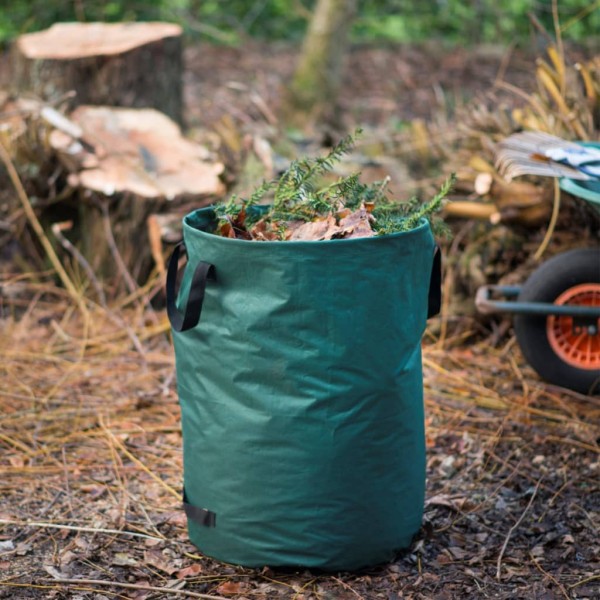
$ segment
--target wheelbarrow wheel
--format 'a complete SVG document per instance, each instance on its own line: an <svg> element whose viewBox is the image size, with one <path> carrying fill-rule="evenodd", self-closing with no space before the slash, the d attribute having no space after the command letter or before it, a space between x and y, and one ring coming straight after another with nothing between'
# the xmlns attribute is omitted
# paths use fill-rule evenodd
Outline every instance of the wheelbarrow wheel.
<svg viewBox="0 0 600 600"><path fill-rule="evenodd" d="M583 393L600 393L600 319L594 324L574 327L573 317L545 315L522 315L515 316L514 327L518 343L526 359L542 378L552 383ZM535 271L522 287L518 298L519 302L550 302L556 304L566 304L596 306L600 307L600 248L574 250L557 255L546 262Z"/></svg>

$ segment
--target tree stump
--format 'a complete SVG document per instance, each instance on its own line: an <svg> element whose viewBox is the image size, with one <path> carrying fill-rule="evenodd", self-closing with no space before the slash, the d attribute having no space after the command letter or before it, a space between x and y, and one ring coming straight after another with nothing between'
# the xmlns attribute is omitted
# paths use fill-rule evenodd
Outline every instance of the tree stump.
<svg viewBox="0 0 600 600"><path fill-rule="evenodd" d="M44 111L44 117L55 125L49 137L50 145L69 174L67 180L69 187L79 189L77 238L84 257L101 279L114 281L116 276L126 280L129 275L142 283L155 263L149 236L149 216L166 212L185 203L198 207L211 203L224 194L225 187L220 178L224 165L215 159L206 148L183 137L177 124L161 113L152 109L129 109L108 107L80 106L67 118Z"/></svg>
<svg viewBox="0 0 600 600"><path fill-rule="evenodd" d="M76 94L72 106L87 104L146 108L156 108L182 125L182 59L181 28L173 23L58 23L44 31L20 36L17 40L12 54L13 80L18 92L32 92L44 100L55 101L73 90Z"/></svg>

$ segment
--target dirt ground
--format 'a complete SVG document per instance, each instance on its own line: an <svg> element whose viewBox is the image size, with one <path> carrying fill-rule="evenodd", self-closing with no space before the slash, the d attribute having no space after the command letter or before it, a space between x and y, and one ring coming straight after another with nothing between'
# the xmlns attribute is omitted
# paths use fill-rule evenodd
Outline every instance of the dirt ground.
<svg viewBox="0 0 600 600"><path fill-rule="evenodd" d="M328 600L499 598L548 600L600 597L599 479L600 397L583 396L542 382L524 361L513 337L503 323L484 322L444 311L433 321L424 338L424 373L427 422L427 496L423 526L411 546L392 563L355 573L324 573L241 568L210 559L189 543L180 498L182 475L180 417L175 384L174 361L165 311L152 309L147 300L161 284L156 279L136 295L120 298L105 309L90 302L83 306L51 282L48 274L20 274L15 269L2 269L0 287L0 599L202 598ZM526 57L493 48L445 51L434 48L363 48L352 51L342 104L348 122L390 128L415 117L430 119L445 115L474 94L485 94L499 74L524 86L531 75ZM186 91L187 121L193 127L209 127L227 115L246 128L274 119L283 83L292 70L292 49L257 45L241 49L199 47L187 49Z"/></svg>
<svg viewBox="0 0 600 600"><path fill-rule="evenodd" d="M440 111L445 113L477 95L489 92L495 80L503 78L527 90L531 84L531 59L521 50L490 46L475 49L459 48L449 49L435 43L419 46L376 47L364 46L353 48L346 61L339 102L341 111L350 127L358 123L391 127L415 118L430 119ZM188 48L186 56L185 97L187 118L190 125L210 126L226 114L244 124L265 118L265 109L276 115L286 83L292 75L297 50L284 44L267 45L256 42L240 48L218 48L202 46Z"/></svg>
<svg viewBox="0 0 600 600"><path fill-rule="evenodd" d="M0 368L1 427L0 588L1 598L124 598L139 599L181 597L318 600L333 599L598 598L599 541L598 532L598 436L599 398L582 396L542 383L524 363L512 340L493 351L486 340L464 348L456 338L426 334L424 358L427 423L427 497L423 527L409 550L392 563L357 573L323 574L234 567L204 557L188 541L179 497L182 473L181 440L172 351L164 314L131 305L112 313L95 308L86 324L80 312L58 291L31 277L4 283ZM24 308L28 311L16 321L9 315ZM139 339L141 351L132 350L132 335Z"/></svg>

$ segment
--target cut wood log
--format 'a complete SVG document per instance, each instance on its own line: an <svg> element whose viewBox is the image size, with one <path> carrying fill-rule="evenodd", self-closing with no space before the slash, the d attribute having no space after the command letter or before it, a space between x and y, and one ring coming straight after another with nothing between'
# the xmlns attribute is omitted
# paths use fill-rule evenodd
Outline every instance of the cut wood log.
<svg viewBox="0 0 600 600"><path fill-rule="evenodd" d="M79 106L66 122L52 118L56 125L49 137L50 145L68 172L68 185L82 191L79 209L79 229L83 254L101 279L115 279L115 248L119 253L126 268L138 282L144 279L154 263L148 237L147 219L150 215L167 211L173 205L192 201L197 208L212 202L226 191L220 178L224 165L213 158L205 147L184 138L178 125L160 112L150 109L130 109L107 107Z"/></svg>
<svg viewBox="0 0 600 600"><path fill-rule="evenodd" d="M219 176L224 168L222 163L214 161L207 149L184 138L179 127L168 117L153 109L131 109L91 106L80 106L70 115L71 131L63 125L54 129L50 136L50 145L58 152L63 163L71 172L70 183L75 186L94 191L109 197L117 193L129 193L138 197L171 200L183 197L194 197L219 196L226 190ZM77 131L81 132L80 136L74 135Z"/></svg>
<svg viewBox="0 0 600 600"><path fill-rule="evenodd" d="M449 202L444 208L444 216L463 218L488 220L494 224L502 223L507 224L516 223L528 227L536 227L548 221L552 207L552 192L550 188L535 185L528 182L514 182L507 183L499 180L492 182L488 191L491 201L486 202L470 201L457 201Z"/></svg>
<svg viewBox="0 0 600 600"><path fill-rule="evenodd" d="M154 108L166 114L178 123L182 124L182 59L181 28L176 24L156 23L58 23L44 31L20 36L15 43L12 59L13 81L17 92L31 92L48 101L54 101L74 90L75 94L72 106L83 104L107 105L127 107Z"/></svg>

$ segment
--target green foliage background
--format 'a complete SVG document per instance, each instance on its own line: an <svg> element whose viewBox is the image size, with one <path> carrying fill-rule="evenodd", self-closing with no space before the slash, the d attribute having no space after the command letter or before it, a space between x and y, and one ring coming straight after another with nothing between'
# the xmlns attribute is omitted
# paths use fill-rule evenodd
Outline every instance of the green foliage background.
<svg viewBox="0 0 600 600"><path fill-rule="evenodd" d="M21 33L43 29L58 21L80 20L93 21L163 20L181 23L188 35L222 43L238 44L248 37L264 39L297 41L302 38L315 0L0 0L0 42L6 42ZM411 42L429 39L441 39L450 43L498 42L527 41L532 31L528 13L533 13L548 30L552 31L552 0L419 0L359 0L359 12L352 34L356 41L382 41ZM597 37L600 30L600 0L558 0L559 14L565 37L576 40Z"/></svg>

